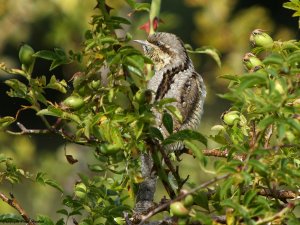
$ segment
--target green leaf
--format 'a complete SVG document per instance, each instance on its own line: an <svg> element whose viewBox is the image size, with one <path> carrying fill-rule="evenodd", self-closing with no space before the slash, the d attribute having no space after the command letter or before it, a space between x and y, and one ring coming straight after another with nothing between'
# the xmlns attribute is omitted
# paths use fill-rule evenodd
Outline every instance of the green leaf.
<svg viewBox="0 0 300 225"><path fill-rule="evenodd" d="M134 8L136 12L137 11L145 11L149 12L150 10L150 4L148 3L136 3Z"/></svg>
<svg viewBox="0 0 300 225"><path fill-rule="evenodd" d="M209 211L208 195L208 193L204 191L199 191L201 192L197 192L195 196L194 194L194 202L197 206L198 205L203 208Z"/></svg>
<svg viewBox="0 0 300 225"><path fill-rule="evenodd" d="M63 189L56 181L51 179L47 179L45 182L45 184L46 184L58 190L63 193Z"/></svg>
<svg viewBox="0 0 300 225"><path fill-rule="evenodd" d="M181 130L177 132L172 134L167 138L163 141L163 145L167 145L175 142L187 140L195 140L199 141L205 145L206 147L207 145L207 140L203 135L198 132L190 130Z"/></svg>
<svg viewBox="0 0 300 225"><path fill-rule="evenodd" d="M201 149L198 147L200 146L198 146L192 142L187 140L185 140L184 143L187 148L191 150L192 150L193 153L196 157L202 164L206 164L206 161Z"/></svg>
<svg viewBox="0 0 300 225"><path fill-rule="evenodd" d="M132 66L136 68L138 71L139 69L139 73L138 75L140 74L141 75L143 74L144 64L144 60L142 56L140 55L128 55L130 56L126 56L123 63L126 65Z"/></svg>
<svg viewBox="0 0 300 225"><path fill-rule="evenodd" d="M55 52L46 50L42 50L37 52L32 56L36 56L35 57L44 59L49 60L53 60L58 59L57 54L56 56Z"/></svg>
<svg viewBox="0 0 300 225"><path fill-rule="evenodd" d="M30 75L23 71L24 70L17 69L13 69L7 68L5 64L2 61L0 64L0 70L1 70L9 74L21 75L22 76L26 78L27 79L29 79Z"/></svg>
<svg viewBox="0 0 300 225"><path fill-rule="evenodd" d="M226 199L227 197L232 195L231 190L233 186L233 179L231 178L226 179L224 182L223 182L219 191L220 199Z"/></svg>
<svg viewBox="0 0 300 225"><path fill-rule="evenodd" d="M254 190L249 190L245 193L244 198L244 202L245 206L247 206L254 200L257 195L257 192Z"/></svg>
<svg viewBox="0 0 300 225"><path fill-rule="evenodd" d="M300 125L299 121L291 118L289 118L286 120L289 125L299 132L300 132Z"/></svg>
<svg viewBox="0 0 300 225"><path fill-rule="evenodd" d="M125 65L125 67L129 73L133 73L139 76L140 77L142 77L143 73L137 68L133 66L129 65Z"/></svg>
<svg viewBox="0 0 300 225"><path fill-rule="evenodd" d="M129 126L133 127L134 132L134 136L136 140L142 135L144 126L144 123L140 121L135 121Z"/></svg>
<svg viewBox="0 0 300 225"><path fill-rule="evenodd" d="M172 105L168 105L166 106L165 106L168 111L174 116L175 116L176 119L180 122L184 121L183 120L182 114L181 113L178 108Z"/></svg>
<svg viewBox="0 0 300 225"><path fill-rule="evenodd" d="M263 62L266 66L267 65L275 64L282 65L284 61L283 57L279 54L278 53L274 53L269 55L263 60Z"/></svg>
<svg viewBox="0 0 300 225"><path fill-rule="evenodd" d="M37 114L38 116L43 115L45 115L57 117L62 117L63 113L64 113L60 108L56 108L56 107L50 105L47 109L43 109L37 112Z"/></svg>
<svg viewBox="0 0 300 225"><path fill-rule="evenodd" d="M27 86L23 83L16 79L8 79L10 80L6 80L5 83L7 85L13 89L13 91L9 92L9 96L13 97L26 98L27 94Z"/></svg>
<svg viewBox="0 0 300 225"><path fill-rule="evenodd" d="M66 93L68 91L66 90L67 84L65 80L59 81L59 79L58 81L54 75L53 74L50 79L50 80L49 84L47 84L46 88L48 88L56 90L62 93Z"/></svg>
<svg viewBox="0 0 300 225"><path fill-rule="evenodd" d="M208 213L204 213L197 211L196 210L195 214L196 215L190 218L193 221L195 218L195 222L196 224L200 222L202 224L213 224L213 220L209 214Z"/></svg>
<svg viewBox="0 0 300 225"><path fill-rule="evenodd" d="M68 216L69 215L67 210L65 209L59 209L61 210L57 210L56 213L57 213Z"/></svg>
<svg viewBox="0 0 300 225"><path fill-rule="evenodd" d="M37 182L41 184L46 184L55 188L61 192L63 192L63 190L61 186L55 181L51 179L47 178L46 179L46 174L42 172L38 172L35 179L36 181Z"/></svg>
<svg viewBox="0 0 300 225"><path fill-rule="evenodd" d="M220 55L217 49L213 48L214 47L205 46L204 47L198 48L194 50L186 50L190 53L195 53L206 54L212 57L220 68L221 66L221 62Z"/></svg>
<svg viewBox="0 0 300 225"><path fill-rule="evenodd" d="M247 217L251 216L249 214L249 212L245 206L239 204L232 199L227 199L220 203L224 206L233 209L238 213L243 217L249 218Z"/></svg>
<svg viewBox="0 0 300 225"><path fill-rule="evenodd" d="M54 225L54 223L49 217L45 216L39 215L37 219L38 222L39 220L39 223L37 224L42 225Z"/></svg>
<svg viewBox="0 0 300 225"><path fill-rule="evenodd" d="M24 219L19 215L13 214L0 214L0 223L6 224L13 223L25 223Z"/></svg>
<svg viewBox="0 0 300 225"><path fill-rule="evenodd" d="M127 4L133 9L136 11L145 11L149 12L150 10L150 4L148 3L138 3L133 0L126 0Z"/></svg>
<svg viewBox="0 0 300 225"><path fill-rule="evenodd" d="M298 65L300 62L300 50L299 50L297 51L296 51L292 53L289 55L287 60L290 65Z"/></svg>
<svg viewBox="0 0 300 225"><path fill-rule="evenodd" d="M88 165L88 167L91 171L96 172L102 172L106 170L106 169L101 166L102 165L96 164L92 164L94 165Z"/></svg>
<svg viewBox="0 0 300 225"><path fill-rule="evenodd" d="M262 130L266 129L267 127L275 121L273 117L274 116L268 116L259 121L258 126L259 129Z"/></svg>
<svg viewBox="0 0 300 225"><path fill-rule="evenodd" d="M15 118L14 117L6 116L5 117L1 117L0 120L0 129L4 129L5 128L11 124L15 122Z"/></svg>
<svg viewBox="0 0 300 225"><path fill-rule="evenodd" d="M163 115L162 120L163 124L167 130L169 134L172 134L173 132L173 120L172 116L168 113L165 112Z"/></svg>
<svg viewBox="0 0 300 225"><path fill-rule="evenodd" d="M268 171L269 171L267 166L259 161L257 160L251 159L248 161L249 165L253 167L255 171L257 171L261 176L266 177L268 175Z"/></svg>
<svg viewBox="0 0 300 225"><path fill-rule="evenodd" d="M150 127L149 130L150 136L153 138L157 138L159 140L163 141L164 138L161 132L158 128L154 127Z"/></svg>
<svg viewBox="0 0 300 225"><path fill-rule="evenodd" d="M127 95L120 91L119 91L115 93L113 98L112 101L117 105L124 109L129 109L131 105L131 103Z"/></svg>
<svg viewBox="0 0 300 225"><path fill-rule="evenodd" d="M68 64L72 62L71 61L67 56L63 49L59 48L55 48L54 51L43 50L36 52L33 56L44 59L52 61L50 68L50 71L59 66L64 64Z"/></svg>
<svg viewBox="0 0 300 225"><path fill-rule="evenodd" d="M220 78L229 80L234 81L238 81L239 79L240 78L236 75L233 75L228 74L224 75L221 75L217 77Z"/></svg>
<svg viewBox="0 0 300 225"><path fill-rule="evenodd" d="M131 23L131 22L123 17L113 16L111 16L110 19L111 20L115 22L115 23L124 24L130 25Z"/></svg>
<svg viewBox="0 0 300 225"><path fill-rule="evenodd" d="M268 78L265 74L258 72L253 73L244 75L240 78L241 81L239 87L238 85L238 90L243 91L244 89L252 87L256 85L262 84L266 84Z"/></svg>

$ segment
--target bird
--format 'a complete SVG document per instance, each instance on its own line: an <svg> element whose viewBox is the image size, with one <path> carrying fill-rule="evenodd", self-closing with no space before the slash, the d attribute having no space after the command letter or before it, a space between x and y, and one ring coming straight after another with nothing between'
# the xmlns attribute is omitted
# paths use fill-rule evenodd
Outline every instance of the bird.
<svg viewBox="0 0 300 225"><path fill-rule="evenodd" d="M147 87L152 93L152 103L168 98L176 99L175 101L168 104L175 106L181 114L182 120L180 121L173 116L173 133L186 129L190 129L194 130L199 127L201 118L203 113L203 107L206 94L206 88L202 76L196 72L192 61L187 52L181 39L175 34L164 32L158 32L148 36L147 40L134 40L138 43L141 44L145 55L152 60L154 67L154 74L148 82ZM140 185L137 194L135 210L143 213L153 206L153 201L157 177L151 168L153 167L153 161L151 157L151 153L143 153L141 156L141 170L144 180ZM162 113L153 108L152 111L155 118L155 125L161 132L165 139L170 135L164 126L162 120ZM180 151L184 146L182 142L178 142L166 147L166 151L170 152L175 151Z"/></svg>
<svg viewBox="0 0 300 225"><path fill-rule="evenodd" d="M145 55L147 56L153 61L154 67L154 74L148 83L147 88L152 91L153 95L152 101L158 101L167 98L172 98L176 101L170 104L176 107L180 112L182 116L182 121L180 121L173 116L173 132L185 129L197 129L200 124L201 117L203 113L203 106L206 95L206 88L203 79L200 74L196 72L193 63L188 54L181 39L177 36L175 34L163 32L158 32L151 35L145 40L138 40L136 41L142 45ZM162 123L162 114L153 109L156 125L161 131L165 139L169 135ZM170 148L174 151L180 150L183 146L177 143Z"/></svg>

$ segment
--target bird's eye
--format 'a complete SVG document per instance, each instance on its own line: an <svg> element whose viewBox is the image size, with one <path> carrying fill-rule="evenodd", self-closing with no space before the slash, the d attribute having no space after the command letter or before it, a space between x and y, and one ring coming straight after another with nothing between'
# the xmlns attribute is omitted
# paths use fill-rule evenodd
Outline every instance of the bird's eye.
<svg viewBox="0 0 300 225"><path fill-rule="evenodd" d="M162 44L160 41L156 41L154 42L153 43L153 44L159 47L163 45Z"/></svg>

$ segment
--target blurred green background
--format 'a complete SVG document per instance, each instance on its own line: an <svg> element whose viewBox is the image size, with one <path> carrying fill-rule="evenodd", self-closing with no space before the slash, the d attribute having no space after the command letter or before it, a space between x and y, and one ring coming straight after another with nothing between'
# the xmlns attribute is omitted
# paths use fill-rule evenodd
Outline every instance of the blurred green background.
<svg viewBox="0 0 300 225"><path fill-rule="evenodd" d="M272 36L274 40L281 40L296 39L298 34L298 20L291 17L292 12L282 8L283 1L274 0L164 0L162 2L160 31L165 31L174 33L181 37L185 43L189 43L195 48L203 46L211 46L216 48L220 51L222 59L222 67L218 68L214 61L209 56L201 55L193 55L192 57L197 70L204 78L208 91L204 115L200 131L206 135L210 134L210 126L221 123L220 115L229 107L229 103L217 97L217 94L226 92L226 82L217 76L225 74L238 74L244 71L242 60L243 55L250 50L249 35L251 31L257 28L263 29ZM35 50L50 49L60 47L66 50L79 50L84 39L84 33L88 28L91 15L98 12L94 9L96 1L62 0L0 0L0 61L5 63L10 67L20 67L18 56L19 46L24 42L30 44ZM57 179L70 194L78 177L77 174L87 170L87 164L93 164L93 151L87 148L67 143L55 136L12 136L5 133L0 133L0 152L12 157L18 166L33 173L40 171L46 171L51 178ZM52 188L24 181L23 184L13 186L5 182L1 183L0 190L6 193L13 192L24 208L33 216L37 214L55 215L63 197L60 193ZM112 13L123 16L132 21L132 26L123 26L132 34L134 39L146 39L146 33L138 28L148 20L147 13L133 13L123 0L110 0L106 3L113 8ZM18 99L13 99L6 96L7 87L3 83L7 75L0 71L0 99L1 103L0 116L14 115L19 106L26 103ZM39 60L33 74L40 75L49 75L54 74L68 81L79 68L70 65L48 72L49 62ZM19 120L26 126L32 128L42 128L42 123L30 112L20 113ZM188 171L195 171L192 175L192 179L201 180L201 174L197 172L199 167L192 157L186 156L183 163L187 162L183 174L188 174ZM80 161L73 165L68 164L64 155L65 151ZM11 208L4 203L0 201L0 213L13 212ZM53 100L58 102L61 97L49 91L48 96ZM214 142L209 144L214 147ZM11 128L17 130L16 126Z"/></svg>

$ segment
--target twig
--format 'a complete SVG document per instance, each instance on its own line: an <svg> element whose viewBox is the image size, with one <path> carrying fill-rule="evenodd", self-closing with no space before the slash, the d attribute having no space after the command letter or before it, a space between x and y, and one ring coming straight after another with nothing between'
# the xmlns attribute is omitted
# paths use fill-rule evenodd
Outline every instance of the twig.
<svg viewBox="0 0 300 225"><path fill-rule="evenodd" d="M48 129L27 129L24 125L19 122L17 122L17 126L20 128L21 132L19 132L7 131L7 133L15 135L32 134L47 134L52 132Z"/></svg>
<svg viewBox="0 0 300 225"><path fill-rule="evenodd" d="M205 149L203 150L202 151L203 155L207 156L222 157L227 158L229 154L229 151L227 149L223 150L215 149ZM233 158L234 159L242 161L244 161L246 157L246 155L234 155Z"/></svg>
<svg viewBox="0 0 300 225"><path fill-rule="evenodd" d="M182 180L181 179L178 172L178 168L175 169L172 164L172 163L170 159L167 155L165 151L161 146L162 145L158 145L158 148L166 164L170 170L176 180L176 181L178 185L178 190L180 190L183 185L187 180L189 178Z"/></svg>
<svg viewBox="0 0 300 225"><path fill-rule="evenodd" d="M225 174L225 175L220 176L212 179L194 188L187 192L183 193L175 198L159 206L153 210L148 213L147 215L143 216L143 218L139 225L143 225L146 221L154 215L166 208L172 203L178 201L182 199L188 195L193 193L203 188L207 187L212 184L223 179L225 179L229 177L230 176L229 174Z"/></svg>
<svg viewBox="0 0 300 225"><path fill-rule="evenodd" d="M259 219L256 223L257 225L261 224L265 224L269 222L273 221L277 219L279 219L285 215L283 214L285 214L290 211L290 210L294 208L294 204L292 203L288 203L290 204L286 204L288 205L280 211L273 215L265 218L263 219Z"/></svg>
<svg viewBox="0 0 300 225"><path fill-rule="evenodd" d="M289 199L296 199L299 194L289 190L271 190L266 188L262 188L257 190L257 195L261 195L262 196L276 198L284 202ZM214 190L209 190L207 193L207 198L209 199L217 192ZM247 187L249 188L243 188L242 193L243 194L244 194L252 187Z"/></svg>
<svg viewBox="0 0 300 225"><path fill-rule="evenodd" d="M257 194L264 196L267 196L276 198L281 200L294 199L299 195L295 193L295 192L287 190L276 190L264 189L260 189Z"/></svg>
<svg viewBox="0 0 300 225"><path fill-rule="evenodd" d="M4 194L0 193L0 197L1 199L12 207L16 209L22 217L27 224L30 225L36 225L36 223L31 219L30 218L25 211L19 204L12 194L11 193L11 198L6 197Z"/></svg>
<svg viewBox="0 0 300 225"><path fill-rule="evenodd" d="M265 148L267 149L269 146L270 140L273 133L273 125L271 124L266 130L264 134L265 141L264 145L264 149Z"/></svg>

